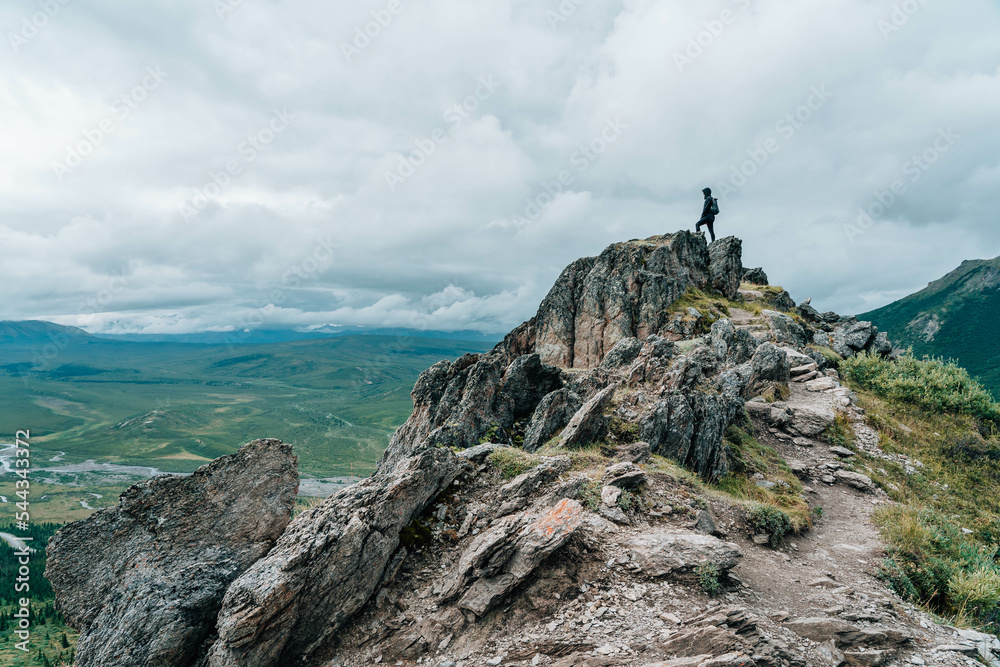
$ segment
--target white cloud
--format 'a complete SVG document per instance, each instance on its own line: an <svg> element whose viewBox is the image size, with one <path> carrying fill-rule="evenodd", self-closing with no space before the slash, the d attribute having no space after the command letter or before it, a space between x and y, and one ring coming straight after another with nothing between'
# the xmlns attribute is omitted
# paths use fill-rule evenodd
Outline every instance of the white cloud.
<svg viewBox="0 0 1000 667"><path fill-rule="evenodd" d="M725 188L717 231L743 237L747 265L761 265L800 300L811 296L818 308L860 313L919 288L969 258L999 255L997 168L1000 79L994 52L1000 9L988 0L928 3L885 37L876 23L893 15L890 0L788 3L775 0L717 0L695 4L671 0L590 0L562 15L557 1L506 0L409 2L349 63L342 49L385 3L242 2L223 21L204 0L156 0L130 7L99 0L75 0L18 49L0 48L0 106L5 130L0 137L0 271L5 277L2 319L47 318L105 331L186 331L239 328L269 307L267 325L354 324L505 331L529 316L562 268L578 256L598 254L607 243L690 227L699 212L701 187ZM863 234L850 236L844 228L905 172L907 161L927 150L943 127L961 135ZM110 116L115 127L73 172L58 178L51 166ZM241 168L195 218L186 221L179 210L235 158ZM149 66L167 74L124 118L115 117L116 101L140 84ZM250 155L243 143L266 128L276 109L295 114L288 127ZM393 192L385 176L429 140L435 148ZM16 34L35 5L11 2L0 8L0 28ZM773 149L739 188L731 179L770 140ZM613 142L598 141L610 120L623 126ZM691 40L702 43L700 55L677 67ZM572 177L553 196L544 196L564 171ZM830 93L819 105L813 95L818 87ZM812 101L806 120L794 116Z"/></svg>

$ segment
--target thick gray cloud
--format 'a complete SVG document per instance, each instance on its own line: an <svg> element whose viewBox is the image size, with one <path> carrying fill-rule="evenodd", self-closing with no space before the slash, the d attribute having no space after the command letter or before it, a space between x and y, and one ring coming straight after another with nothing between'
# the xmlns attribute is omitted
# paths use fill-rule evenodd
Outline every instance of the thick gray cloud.
<svg viewBox="0 0 1000 667"><path fill-rule="evenodd" d="M696 218L705 184L722 194L719 232L744 238L746 264L764 265L774 280L822 309L861 312L909 293L968 259L1000 255L1000 66L1000 6L988 0L707 1L607 0L367 0L351 3L251 0L153 0L132 6L85 0L19 0L0 7L0 119L0 237L4 319L45 318L98 331L180 332L332 323L505 331L529 316L565 264L615 241L689 228Z"/></svg>

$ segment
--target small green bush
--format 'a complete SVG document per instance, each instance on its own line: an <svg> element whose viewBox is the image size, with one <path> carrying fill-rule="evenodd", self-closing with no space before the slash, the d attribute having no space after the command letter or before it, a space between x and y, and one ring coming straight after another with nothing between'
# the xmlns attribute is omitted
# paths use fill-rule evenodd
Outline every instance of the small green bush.
<svg viewBox="0 0 1000 667"><path fill-rule="evenodd" d="M791 531L792 527L791 519L785 512L774 506L762 503L753 503L747 511L746 521L752 535L765 534L769 535L769 544L773 549L780 545L785 535Z"/></svg>
<svg viewBox="0 0 1000 667"><path fill-rule="evenodd" d="M961 614L976 617L982 617L994 613L1000 604L1000 573L994 568L987 568L983 567L971 572L959 572L954 574L948 583L950 593L956 606L961 610Z"/></svg>
<svg viewBox="0 0 1000 667"><path fill-rule="evenodd" d="M525 452L519 449L505 447L497 449L490 453L487 459L491 466L499 470L505 479L512 479L537 466L540 461L539 457Z"/></svg>
<svg viewBox="0 0 1000 667"><path fill-rule="evenodd" d="M639 500L637 496L627 490L623 490L619 497L617 503L620 508L625 511L629 511L637 504Z"/></svg>
<svg viewBox="0 0 1000 667"><path fill-rule="evenodd" d="M695 572L698 577L699 584L703 591L710 596L716 595L721 589L721 585L719 579L719 572L717 567L712 561L705 561L697 566Z"/></svg>
<svg viewBox="0 0 1000 667"><path fill-rule="evenodd" d="M970 415L978 419L1000 425L1000 405L995 402L991 393L980 383L969 375L968 371L952 362L937 358L917 359L910 354L904 355L895 360L881 358L877 355L865 353L842 361L841 369L848 381L883 398L914 404L928 410Z"/></svg>
<svg viewBox="0 0 1000 667"><path fill-rule="evenodd" d="M919 601L919 594L916 588L896 561L890 557L882 560L876 573L876 577L884 582L902 599L908 601Z"/></svg>

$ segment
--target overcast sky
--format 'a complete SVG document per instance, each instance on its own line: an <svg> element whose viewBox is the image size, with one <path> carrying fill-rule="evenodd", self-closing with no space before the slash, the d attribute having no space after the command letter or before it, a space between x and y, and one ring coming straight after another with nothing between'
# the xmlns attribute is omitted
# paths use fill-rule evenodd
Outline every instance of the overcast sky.
<svg viewBox="0 0 1000 667"><path fill-rule="evenodd" d="M721 196L717 233L744 238L744 264L763 267L799 301L811 296L819 309L853 314L886 304L922 287L967 259L1000 256L1000 4L992 0L562 0L352 0L146 0L142 3L78 0L11 0L0 5L0 250L0 319L48 319L98 332L179 332L353 324L504 332L530 316L562 268L577 257L598 254L608 243L693 227L706 184Z"/></svg>

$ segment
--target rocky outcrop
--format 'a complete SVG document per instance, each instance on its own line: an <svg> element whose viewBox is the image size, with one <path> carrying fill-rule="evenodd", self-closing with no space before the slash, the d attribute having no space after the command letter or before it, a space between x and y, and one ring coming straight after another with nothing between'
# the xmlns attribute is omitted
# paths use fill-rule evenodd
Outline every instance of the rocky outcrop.
<svg viewBox="0 0 1000 667"><path fill-rule="evenodd" d="M226 593L218 619L218 638L210 649L208 664L212 667L266 667L303 660L326 641L373 595L394 552L400 544L400 533L449 484L469 468L447 449L434 448L399 462L390 474L377 474L341 492L295 519L278 541L273 550L234 581Z"/></svg>
<svg viewBox="0 0 1000 667"><path fill-rule="evenodd" d="M560 439L560 447L574 447L589 444L603 438L607 430L607 420L605 413L613 397L617 386L612 384L599 392L576 412L565 429Z"/></svg>
<svg viewBox="0 0 1000 667"><path fill-rule="evenodd" d="M46 577L53 585L57 607L69 624L81 631L74 664L83 667L169 665L189 665L213 628L228 585L270 550L289 522L298 484L296 461L290 446L275 440L258 440L201 468L188 477L160 476L127 489L117 507L101 510L85 520L66 525L49 541Z"/></svg>
<svg viewBox="0 0 1000 667"><path fill-rule="evenodd" d="M504 342L504 348L518 353L537 352L544 363L563 368L592 368L598 366L619 341L628 338L642 339L664 332L670 324L669 306L689 289L715 290L730 298L735 297L742 277L741 242L733 237L716 241L710 250L702 236L684 232L609 246L599 257L578 260L566 268L542 303L535 317L511 333Z"/></svg>

